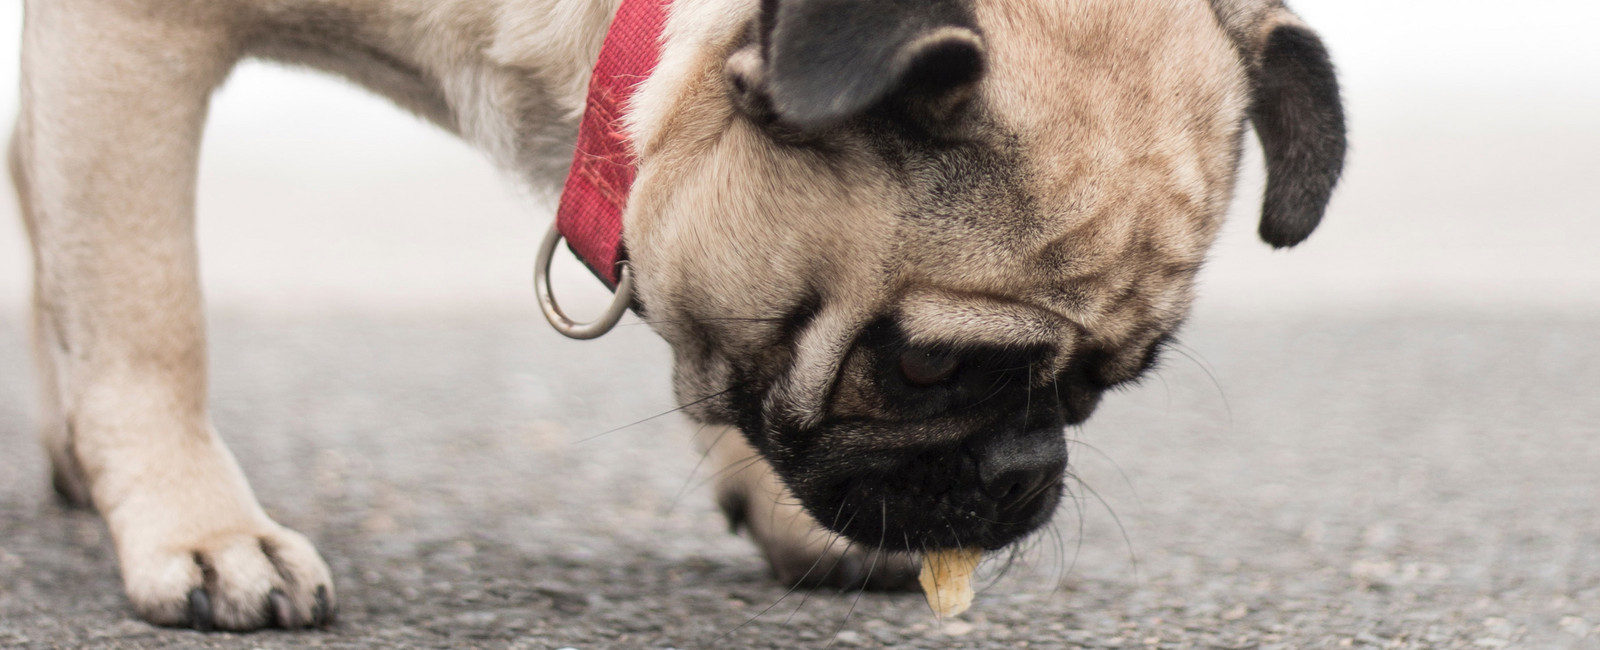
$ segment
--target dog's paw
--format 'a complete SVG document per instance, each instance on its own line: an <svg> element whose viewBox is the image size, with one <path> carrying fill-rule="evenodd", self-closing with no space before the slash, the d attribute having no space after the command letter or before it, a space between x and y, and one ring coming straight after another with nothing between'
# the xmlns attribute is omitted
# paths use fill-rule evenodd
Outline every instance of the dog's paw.
<svg viewBox="0 0 1600 650"><path fill-rule="evenodd" d="M200 538L131 547L123 545L119 551L126 591L138 615L157 625L189 627L204 631L215 630L243 631L271 627L290 629L328 625L334 620L337 608L330 572L310 542L300 534L269 522L241 530L214 532Z"/></svg>
<svg viewBox="0 0 1600 650"><path fill-rule="evenodd" d="M59 503L67 508L82 509L93 508L87 480L75 461L70 461L52 458L51 467L51 485Z"/></svg>
<svg viewBox="0 0 1600 650"><path fill-rule="evenodd" d="M787 490L766 462L752 457L755 453L735 431L725 435L718 435L708 452L719 468L716 490L717 503L727 517L732 530L746 530L768 562L775 578L786 586L831 587L846 590L862 589L892 591L917 590L920 561L912 555L864 548L820 526Z"/></svg>
<svg viewBox="0 0 1600 650"><path fill-rule="evenodd" d="M921 563L909 554L864 549L854 546L841 549L827 547L830 539L835 547L846 547L846 541L834 539L833 534L822 534L823 547L819 551L814 539L757 538L775 578L784 585L812 588L829 587L844 590L866 589L876 591L914 591L920 589L917 580Z"/></svg>

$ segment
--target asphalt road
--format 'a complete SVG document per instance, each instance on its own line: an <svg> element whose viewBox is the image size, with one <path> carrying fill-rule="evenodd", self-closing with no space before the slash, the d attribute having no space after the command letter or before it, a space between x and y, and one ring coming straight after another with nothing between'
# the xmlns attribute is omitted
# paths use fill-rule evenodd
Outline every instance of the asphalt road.
<svg viewBox="0 0 1600 650"><path fill-rule="evenodd" d="M93 515L56 506L30 429L31 387L19 318L0 319L0 647L392 647L635 648L781 647L1312 648L1327 647L1600 648L1600 394L1600 316L1521 314L1514 320L1435 312L1227 319L1203 316L1188 329L1184 350L1143 386L1111 397L1088 426L1072 431L1076 498L1003 575L992 565L971 614L940 627L916 594L793 593L776 586L746 541L729 535L712 507L682 419L673 414L626 426L669 409L665 347L642 325L587 344L561 340L525 310L426 316L224 314L213 318L214 416L271 514L315 540L335 572L344 607L337 627L314 633L203 634L150 627L134 619L121 593L105 528Z"/></svg>
<svg viewBox="0 0 1600 650"><path fill-rule="evenodd" d="M10 199L0 198L0 647L223 648L373 647L598 648L1020 647L1067 648L1600 648L1600 271L1594 179L1600 178L1600 53L1588 31L1595 4L1561 0L1514 12L1482 0L1298 0L1292 4L1323 33L1341 66L1352 139L1350 163L1323 227L1292 254L1268 251L1253 235L1262 164L1249 146L1239 198L1201 280L1202 298L1183 350L1142 386L1114 396L1073 438L1074 499L1004 574L991 561L974 609L958 623L938 626L917 594L790 593L773 584L749 543L724 531L689 443L690 426L670 411L665 345L637 324L590 343L561 340L533 312L526 277L549 207L508 186L477 153L342 82L256 65L244 66L214 102L201 164L199 239L212 319L213 415L270 513L316 540L339 582L343 614L336 628L316 633L227 635L152 628L131 617L104 527L93 515L55 506L31 428L32 388L21 317L31 269ZM19 3L0 3L0 121L15 104ZM599 300L592 283L560 294L581 311ZM575 261L557 275L584 280Z"/></svg>

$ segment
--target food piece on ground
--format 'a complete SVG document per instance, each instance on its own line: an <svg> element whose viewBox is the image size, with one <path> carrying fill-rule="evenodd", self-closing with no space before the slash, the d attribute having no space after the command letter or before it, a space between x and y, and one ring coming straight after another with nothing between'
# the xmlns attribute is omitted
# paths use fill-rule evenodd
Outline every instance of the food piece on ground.
<svg viewBox="0 0 1600 650"><path fill-rule="evenodd" d="M924 555L919 581L924 591L928 603L940 619L955 616L966 611L971 605L974 595L971 579L983 553L981 548L947 549L929 552Z"/></svg>

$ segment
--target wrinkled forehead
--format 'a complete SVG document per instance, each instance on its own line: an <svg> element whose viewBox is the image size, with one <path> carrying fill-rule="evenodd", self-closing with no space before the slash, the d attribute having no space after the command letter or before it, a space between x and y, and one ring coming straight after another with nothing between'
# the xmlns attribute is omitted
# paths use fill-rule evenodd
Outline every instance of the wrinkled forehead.
<svg viewBox="0 0 1600 650"><path fill-rule="evenodd" d="M648 154L633 212L644 216L628 224L639 263L664 252L684 282L654 282L658 287L688 290L690 270L739 268L744 276L820 280L824 295L846 287L852 296L825 295L831 307L880 312L919 289L1021 301L1075 318L1131 281L1113 277L1134 262L1144 272L1181 274L1197 265L1228 197L1246 94L1238 57L1204 0L1086 0L1033 2L973 0L973 11L985 43L986 74L978 86L976 138L957 147L935 147L891 128L860 138L844 133L821 150L775 143L748 121L730 118L721 77L726 50L739 43L738 28L723 24L725 45L695 54L669 47L662 69L641 91L642 99L672 109L634 126ZM753 313L778 299L763 291L731 290L712 293L741 300L718 305L720 312ZM655 217L698 213L693 221Z"/></svg>
<svg viewBox="0 0 1600 650"><path fill-rule="evenodd" d="M1215 234L1231 195L1248 92L1238 56L1204 0L1080 0L1072 2L979 2L975 7L990 63L979 89L981 118L988 126L975 147L943 156L926 165L944 173L926 173L910 194L919 203L902 226L897 260L902 282L913 294L920 287L1015 300L1094 328L1138 327L1141 321L1179 319L1193 274ZM949 325L934 317L913 317L909 329L936 331Z"/></svg>
<svg viewBox="0 0 1600 650"><path fill-rule="evenodd" d="M1237 139L1248 102L1248 91L1238 56L1205 0L1075 0L1071 2L1019 2L980 0L975 4L990 63L982 88L985 113L1016 136L1016 146L1028 167L1027 190L1064 229L1094 218L1130 213L1147 217L1139 226L1148 230L1151 220L1181 213L1208 217L1225 207L1227 197L1217 195L1231 185Z"/></svg>
<svg viewBox="0 0 1600 650"><path fill-rule="evenodd" d="M1101 279L1111 265L1145 260L1181 271L1199 264L1230 197L1248 92L1238 56L1204 0L1089 0L1031 3L980 0L974 7L988 56L987 72L979 88L980 117L987 125L977 147L926 165L945 172L929 175L910 193L922 201L904 232L905 271L920 281L980 293L1016 287L1017 277L1036 277L1039 292L1073 292L1076 279ZM943 210L958 213L956 218L936 219Z"/></svg>
<svg viewBox="0 0 1600 650"><path fill-rule="evenodd" d="M1163 150L1182 149L1185 138L1203 137L1212 125L1191 123L1221 112L1241 116L1247 95L1237 52L1219 25L1206 0L1076 0L1069 2L1017 2L1005 0L976 0L975 13L984 35L988 67L983 90L989 109L1047 151L1067 152L1095 146L1100 154L1117 153L1103 148L1107 142L1126 149Z"/></svg>

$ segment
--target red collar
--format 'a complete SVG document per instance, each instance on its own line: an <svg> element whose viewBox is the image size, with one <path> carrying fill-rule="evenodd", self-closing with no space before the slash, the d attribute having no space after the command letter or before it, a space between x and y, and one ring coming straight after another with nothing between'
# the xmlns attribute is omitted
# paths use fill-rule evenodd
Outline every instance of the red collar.
<svg viewBox="0 0 1600 650"><path fill-rule="evenodd" d="M557 226L576 255L609 287L615 290L618 280L617 264L625 258L621 238L623 210L636 173L634 156L621 121L625 107L640 83L650 75L659 61L659 48L669 0L623 0L606 36L591 79L572 164L564 186L557 213Z"/></svg>

